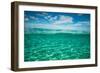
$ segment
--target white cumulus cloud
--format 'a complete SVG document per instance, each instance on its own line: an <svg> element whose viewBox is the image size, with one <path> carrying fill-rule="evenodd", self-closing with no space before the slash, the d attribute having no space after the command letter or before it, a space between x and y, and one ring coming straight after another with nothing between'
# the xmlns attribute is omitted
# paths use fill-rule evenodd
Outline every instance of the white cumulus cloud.
<svg viewBox="0 0 100 73"><path fill-rule="evenodd" d="M27 17L26 16L24 20L27 21L30 19Z"/></svg>
<svg viewBox="0 0 100 73"><path fill-rule="evenodd" d="M70 16L66 16L60 15L60 16L59 20L55 21L54 24L60 24L67 23L65 24L69 23L73 23L73 18Z"/></svg>

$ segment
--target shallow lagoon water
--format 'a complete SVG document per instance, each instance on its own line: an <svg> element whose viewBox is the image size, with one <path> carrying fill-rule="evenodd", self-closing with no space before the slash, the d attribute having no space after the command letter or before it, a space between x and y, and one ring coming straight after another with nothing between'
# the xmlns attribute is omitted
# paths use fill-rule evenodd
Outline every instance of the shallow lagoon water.
<svg viewBox="0 0 100 73"><path fill-rule="evenodd" d="M24 61L41 61L56 60L65 60L80 59L86 59L90 58L90 35L88 34L73 34L65 33L49 34L38 34L32 33L34 34L24 34Z"/></svg>

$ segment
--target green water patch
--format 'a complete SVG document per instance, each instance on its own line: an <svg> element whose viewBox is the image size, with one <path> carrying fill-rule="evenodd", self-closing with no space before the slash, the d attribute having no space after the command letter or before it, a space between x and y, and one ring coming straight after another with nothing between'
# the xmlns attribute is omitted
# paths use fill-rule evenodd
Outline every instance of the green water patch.
<svg viewBox="0 0 100 73"><path fill-rule="evenodd" d="M60 34L24 34L24 61L42 61L57 60L63 60L78 59L86 59L90 58L90 35L88 34L70 34L64 33L66 34L62 34L58 33Z"/></svg>

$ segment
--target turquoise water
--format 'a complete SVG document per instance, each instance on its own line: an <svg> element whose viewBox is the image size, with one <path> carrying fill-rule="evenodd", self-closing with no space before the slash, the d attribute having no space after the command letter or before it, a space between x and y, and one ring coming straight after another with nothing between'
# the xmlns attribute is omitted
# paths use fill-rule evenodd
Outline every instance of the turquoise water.
<svg viewBox="0 0 100 73"><path fill-rule="evenodd" d="M86 59L90 58L90 35L88 34L69 34L67 33L63 34L65 33L49 34L38 34L34 33L32 34L24 34L24 61L40 61L55 60L68 60L72 59L70 60L75 59Z"/></svg>

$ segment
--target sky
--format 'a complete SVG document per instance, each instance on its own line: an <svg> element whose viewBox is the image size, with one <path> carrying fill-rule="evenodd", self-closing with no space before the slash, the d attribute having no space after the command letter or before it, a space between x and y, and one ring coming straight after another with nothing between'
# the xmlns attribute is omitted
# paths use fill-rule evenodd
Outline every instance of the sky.
<svg viewBox="0 0 100 73"><path fill-rule="evenodd" d="M45 29L60 30L64 30L68 31L66 30L71 31L81 31L90 32L90 14L82 13L70 13L64 12L66 13L62 12L49 12L35 11L24 11L24 25L25 29L30 28L38 28Z"/></svg>

